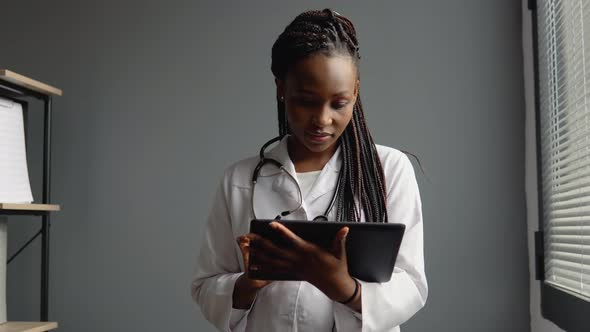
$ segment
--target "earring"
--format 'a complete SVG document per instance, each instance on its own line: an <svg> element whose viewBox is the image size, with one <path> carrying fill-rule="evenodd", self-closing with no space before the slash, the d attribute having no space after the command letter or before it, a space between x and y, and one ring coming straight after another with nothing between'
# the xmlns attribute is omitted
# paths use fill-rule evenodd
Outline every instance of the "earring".
<svg viewBox="0 0 590 332"><path fill-rule="evenodd" d="M284 102L284 96L280 96L279 98L280 102Z"/></svg>

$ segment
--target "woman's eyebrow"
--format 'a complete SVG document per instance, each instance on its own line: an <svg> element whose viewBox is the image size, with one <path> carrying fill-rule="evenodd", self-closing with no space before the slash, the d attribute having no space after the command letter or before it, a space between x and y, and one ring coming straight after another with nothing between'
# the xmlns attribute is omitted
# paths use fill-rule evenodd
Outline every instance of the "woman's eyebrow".
<svg viewBox="0 0 590 332"><path fill-rule="evenodd" d="M295 92L298 94L317 95L314 91L308 90L304 88L300 88L295 90ZM332 94L332 96L337 96L348 97L350 94L348 90L342 90L342 91Z"/></svg>
<svg viewBox="0 0 590 332"><path fill-rule="evenodd" d="M308 90L304 88L299 88L295 90L297 93L302 94L306 94L315 95L316 93L314 91Z"/></svg>
<svg viewBox="0 0 590 332"><path fill-rule="evenodd" d="M348 90L343 90L343 91L335 93L334 96L338 96L347 97L351 94L350 93Z"/></svg>

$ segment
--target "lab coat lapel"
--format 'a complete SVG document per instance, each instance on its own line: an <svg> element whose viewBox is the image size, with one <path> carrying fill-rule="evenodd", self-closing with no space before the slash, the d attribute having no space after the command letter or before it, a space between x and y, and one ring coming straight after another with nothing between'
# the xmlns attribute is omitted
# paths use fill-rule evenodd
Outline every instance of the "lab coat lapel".
<svg viewBox="0 0 590 332"><path fill-rule="evenodd" d="M334 154L322 170L318 178L308 194L304 199L309 204L328 193L332 193L336 188L337 181L341 165L341 161L340 154L341 149L339 146Z"/></svg>

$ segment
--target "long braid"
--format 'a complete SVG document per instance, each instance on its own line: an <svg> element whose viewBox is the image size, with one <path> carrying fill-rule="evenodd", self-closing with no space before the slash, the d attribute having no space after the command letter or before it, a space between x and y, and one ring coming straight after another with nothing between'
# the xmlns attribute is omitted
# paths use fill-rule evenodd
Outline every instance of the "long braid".
<svg viewBox="0 0 590 332"><path fill-rule="evenodd" d="M283 101L277 100L278 114L279 134L281 138L287 134L288 132L287 117L285 109L285 105Z"/></svg>
<svg viewBox="0 0 590 332"><path fill-rule="evenodd" d="M336 219L342 221L360 221L362 209L366 221L379 222L388 222L386 206L386 189L383 170L374 142L367 127L359 93L353 109L352 119L340 138L342 164L338 181L339 185L336 189L334 207L336 211ZM351 56L357 68L360 57L356 31L351 21L329 9L318 11L308 11L297 16L284 30L273 45L271 70L276 78L284 79L288 71L300 60L314 54L322 54L327 55L342 54ZM289 133L284 101L277 100L279 131L281 137Z"/></svg>

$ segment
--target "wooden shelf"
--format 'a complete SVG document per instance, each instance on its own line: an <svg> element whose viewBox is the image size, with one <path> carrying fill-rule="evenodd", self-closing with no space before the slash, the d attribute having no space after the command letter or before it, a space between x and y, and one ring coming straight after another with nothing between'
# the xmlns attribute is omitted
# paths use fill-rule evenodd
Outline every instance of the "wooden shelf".
<svg viewBox="0 0 590 332"><path fill-rule="evenodd" d="M0 210L7 210L30 211L60 211L60 205L50 204L25 204L5 203L0 203Z"/></svg>
<svg viewBox="0 0 590 332"><path fill-rule="evenodd" d="M46 95L57 96L62 96L63 94L62 90L30 78L5 69L0 69L0 79L41 93Z"/></svg>
<svg viewBox="0 0 590 332"><path fill-rule="evenodd" d="M42 332L52 330L58 327L58 322L7 322L0 325L0 332Z"/></svg>

